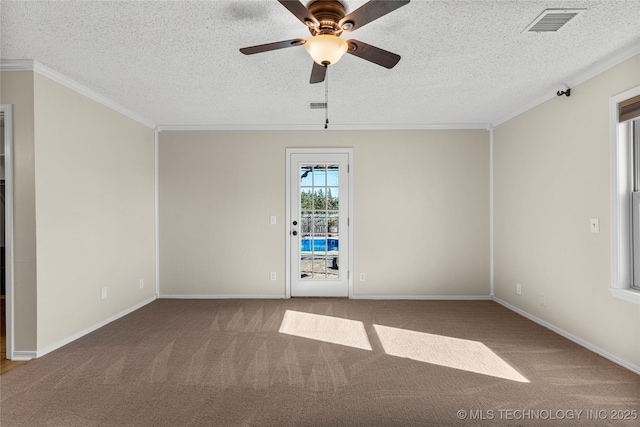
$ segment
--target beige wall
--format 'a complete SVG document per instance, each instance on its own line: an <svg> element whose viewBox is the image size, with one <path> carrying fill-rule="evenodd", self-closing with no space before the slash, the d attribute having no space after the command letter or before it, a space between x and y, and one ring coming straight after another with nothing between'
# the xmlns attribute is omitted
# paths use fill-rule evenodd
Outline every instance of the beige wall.
<svg viewBox="0 0 640 427"><path fill-rule="evenodd" d="M489 152L488 131L471 131L369 131L161 132L159 139L160 295L206 295L283 296L285 284L285 148L290 147L354 147L353 225L354 274L366 273L367 282L354 281L354 294L362 295L489 295ZM269 225L269 215L277 215L278 225ZM278 281L269 281L269 271L277 272Z"/></svg>
<svg viewBox="0 0 640 427"><path fill-rule="evenodd" d="M26 71L2 71L0 75L0 104L13 104L14 207L13 211L14 231L14 291L13 295L14 307L14 351L32 352L36 350L37 331L36 326L36 244L34 134L34 73Z"/></svg>
<svg viewBox="0 0 640 427"><path fill-rule="evenodd" d="M161 132L159 144L160 232L160 293L165 295L252 296L283 297L285 270L285 149L289 147L350 147L354 148L354 290L356 296L449 296L488 295L489 289L489 143L486 131L316 131ZM15 351L41 351L154 296L154 132L40 75L22 71L3 71L0 75L0 103L13 104L15 204ZM637 305L611 297L610 243L609 97L640 84L640 55L572 89L572 97L556 98L494 129L494 272L496 297L629 362L640 367L640 310ZM593 216L600 219L601 233L590 233L589 221ZM100 301L100 287L108 287L109 299ZM515 283L522 283L522 296L515 296ZM269 226L269 215L277 215L278 225ZM269 281L269 271L277 271L278 281ZM367 282L358 282L358 273L367 273ZM145 279L146 289L138 289L138 279Z"/></svg>
<svg viewBox="0 0 640 427"><path fill-rule="evenodd" d="M283 297L285 270L285 148L290 147L352 147L354 151L354 290L356 296L464 296L489 294L489 143L486 131L252 131L212 132L161 132L159 143L160 233L160 293L165 295L252 296ZM15 342L17 351L42 350L154 296L154 261L153 138L152 131L40 75L30 72L2 71L0 102L14 105L15 205ZM496 297L640 367L640 313L639 306L610 297L610 239L609 97L640 84L640 56L635 57L573 89L571 97L556 98L498 127L494 132L494 272ZM589 233L591 217L600 217L601 234ZM100 301L100 287L108 287L109 299ZM522 296L515 296L515 283L522 283ZM269 226L269 215L277 215L278 225ZM269 281L269 271L277 271L278 281ZM358 273L367 273L367 282L358 282ZM147 287L138 290L138 279L143 278Z"/></svg>
<svg viewBox="0 0 640 427"><path fill-rule="evenodd" d="M629 60L572 89L571 96L556 98L498 127L494 132L494 268L496 297L640 367L640 306L611 297L611 222L609 98L640 84L640 55ZM600 218L600 234L590 233L589 218ZM522 284L522 296L515 295L516 282ZM547 307L541 305L543 294Z"/></svg>
<svg viewBox="0 0 640 427"><path fill-rule="evenodd" d="M35 74L34 91L36 188L38 333L37 346L40 351L111 317L155 295L154 191L154 131L39 74ZM101 287L108 287L108 300L100 300ZM139 278L145 279L145 289L139 289Z"/></svg>

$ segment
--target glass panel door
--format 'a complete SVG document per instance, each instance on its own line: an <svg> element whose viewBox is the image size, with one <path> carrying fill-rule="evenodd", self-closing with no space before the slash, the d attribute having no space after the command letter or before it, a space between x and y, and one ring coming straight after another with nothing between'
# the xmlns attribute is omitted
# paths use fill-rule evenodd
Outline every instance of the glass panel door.
<svg viewBox="0 0 640 427"><path fill-rule="evenodd" d="M348 181L347 174L348 154L317 154L292 154L291 189L291 291L292 296L348 296L348 234L346 225L348 216Z"/></svg>

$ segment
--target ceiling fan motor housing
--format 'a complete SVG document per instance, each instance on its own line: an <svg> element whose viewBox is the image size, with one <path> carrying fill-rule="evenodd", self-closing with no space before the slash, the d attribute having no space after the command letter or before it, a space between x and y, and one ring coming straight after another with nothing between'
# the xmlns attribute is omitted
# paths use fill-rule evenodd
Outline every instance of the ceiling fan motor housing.
<svg viewBox="0 0 640 427"><path fill-rule="evenodd" d="M313 14L320 23L320 27L310 26L309 29L312 35L325 34L331 34L336 36L340 36L344 30L340 27L339 23L346 15L346 11L344 6L340 1L334 0L316 0L309 3L307 7L309 11Z"/></svg>

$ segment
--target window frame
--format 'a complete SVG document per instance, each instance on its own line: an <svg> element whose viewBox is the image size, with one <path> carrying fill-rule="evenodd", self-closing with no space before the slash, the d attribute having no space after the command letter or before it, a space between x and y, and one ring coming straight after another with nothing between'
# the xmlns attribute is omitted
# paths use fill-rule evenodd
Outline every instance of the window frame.
<svg viewBox="0 0 640 427"><path fill-rule="evenodd" d="M631 124L631 135L630 144L632 149L630 170L631 178L631 220L632 242L632 255L633 259L632 270L632 280L630 288L640 292L640 118L635 118Z"/></svg>
<svg viewBox="0 0 640 427"><path fill-rule="evenodd" d="M640 291L640 226L638 226L640 223L640 192L632 192L632 225L631 227L633 235L632 239L633 244L632 255L633 253L632 281L629 289L633 290Z"/></svg>
<svg viewBox="0 0 640 427"><path fill-rule="evenodd" d="M640 305L640 289L633 287L634 258L632 230L633 206L632 188L633 168L633 120L628 120L622 123L619 122L619 103L640 95L640 85L629 90L610 98L611 157L612 213L612 225L611 229L612 237L612 275L611 292L613 297L629 302ZM640 271L636 268L636 276L640 276Z"/></svg>

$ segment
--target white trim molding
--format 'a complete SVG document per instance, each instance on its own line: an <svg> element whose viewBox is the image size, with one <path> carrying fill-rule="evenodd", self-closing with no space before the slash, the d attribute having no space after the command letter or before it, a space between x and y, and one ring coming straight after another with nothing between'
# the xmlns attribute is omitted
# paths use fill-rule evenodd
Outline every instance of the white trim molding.
<svg viewBox="0 0 640 427"><path fill-rule="evenodd" d="M593 67L588 69L564 83L558 85L558 90L564 90L575 87L629 59L640 53L640 43L636 42L629 47L607 58ZM491 122L491 127L497 127L514 118L556 97L556 90L553 90L522 106Z"/></svg>
<svg viewBox="0 0 640 427"><path fill-rule="evenodd" d="M536 323L547 328L556 333L597 354L637 374L640 374L640 367L621 358L574 335L521 309L493 296L492 300Z"/></svg>
<svg viewBox="0 0 640 427"><path fill-rule="evenodd" d="M35 61L31 60L27 60L21 59L22 60L13 59L15 60L7 59L0 59L0 71L34 71L34 67Z"/></svg>
<svg viewBox="0 0 640 427"><path fill-rule="evenodd" d="M611 288L610 290L613 297L621 300L629 302L635 304L640 305L640 292L632 289L627 289Z"/></svg>
<svg viewBox="0 0 640 427"><path fill-rule="evenodd" d="M490 126L488 123L464 123L442 124L380 124L376 125L372 124L331 124L328 129L324 129L324 124L314 123L316 124L259 124L255 125L245 124L211 125L158 125L159 131L304 131L308 130L317 131L345 131L384 130L488 130Z"/></svg>
<svg viewBox="0 0 640 427"><path fill-rule="evenodd" d="M494 264L495 266L494 257L494 182L494 162L493 158L494 150L494 129L492 126L489 130L489 272L490 294L492 297L494 294Z"/></svg>
<svg viewBox="0 0 640 427"><path fill-rule="evenodd" d="M349 297L355 299L386 300L492 300L492 295L427 295L395 294L354 294ZM261 295L239 294L200 294L196 295L186 294L161 294L158 299L250 299L287 299L288 297L284 294Z"/></svg>
<svg viewBox="0 0 640 427"><path fill-rule="evenodd" d="M471 301L482 300L492 300L492 295L438 295L384 294L351 294L350 299L385 300L467 300ZM185 294L161 294L158 299L217 299L221 300L230 299L287 299L289 298L286 294L276 295L220 294L201 294L197 295Z"/></svg>
<svg viewBox="0 0 640 427"><path fill-rule="evenodd" d="M158 299L208 299L217 300L240 299L286 299L286 296L284 294L280 295L266 295L232 294L201 294L197 295L185 294L161 294Z"/></svg>
<svg viewBox="0 0 640 427"><path fill-rule="evenodd" d="M153 122L142 116L113 101L93 90L34 60L3 60L0 60L0 70L5 71L33 71L54 81L74 91L135 121L140 124L154 130L156 126Z"/></svg>
<svg viewBox="0 0 640 427"><path fill-rule="evenodd" d="M13 356L11 360L16 361L28 361L37 358L38 356L36 351L13 351Z"/></svg>
<svg viewBox="0 0 640 427"><path fill-rule="evenodd" d="M384 300L462 300L466 301L489 300L493 299L491 295L429 295L407 294L356 294L351 296L352 299Z"/></svg>
<svg viewBox="0 0 640 427"><path fill-rule="evenodd" d="M9 104L0 104L0 111L4 117L4 160L3 164L4 168L5 198L4 202L5 250L5 320L6 334L5 341L7 358L12 360L15 358L14 345L15 342L14 327L14 226L13 215L14 207L13 138L13 105Z"/></svg>
<svg viewBox="0 0 640 427"><path fill-rule="evenodd" d="M108 318L98 323L76 333L49 346L42 350L38 350L35 357L41 357L66 345L98 329L135 311L156 300L156 296L155 295L131 307ZM14 352L15 356L18 352Z"/></svg>
<svg viewBox="0 0 640 427"><path fill-rule="evenodd" d="M155 269L156 281L155 285L156 293L156 297L159 297L160 293L160 258L159 237L160 233L159 210L159 132L157 126L154 132L154 216L155 258Z"/></svg>

